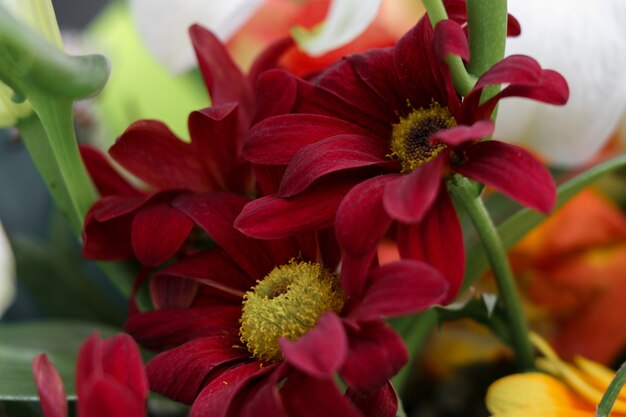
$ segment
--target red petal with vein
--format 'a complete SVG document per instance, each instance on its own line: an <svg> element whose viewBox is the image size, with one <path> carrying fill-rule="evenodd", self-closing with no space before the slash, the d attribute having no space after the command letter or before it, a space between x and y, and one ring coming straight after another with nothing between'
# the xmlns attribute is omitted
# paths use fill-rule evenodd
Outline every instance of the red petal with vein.
<svg viewBox="0 0 626 417"><path fill-rule="evenodd" d="M137 346L131 337L126 334L119 334L101 342L103 346L102 368L104 373L107 377L115 380L125 387L127 391L132 392L139 399L146 401L149 391L148 382L144 368L143 360Z"/></svg>
<svg viewBox="0 0 626 417"><path fill-rule="evenodd" d="M180 248L186 239L194 225L192 220L186 215L170 205L170 200L159 200L151 202L138 211L132 222L132 246L137 257L144 265L157 266L173 256Z"/></svg>
<svg viewBox="0 0 626 417"><path fill-rule="evenodd" d="M253 280L260 279L277 265L297 255L297 248L290 247L289 243L284 241L270 242L264 242L248 238L232 226L235 219L249 201L247 198L232 194L222 193L212 193L210 194L185 195L174 201L173 205L185 213L197 223L206 233L236 261L237 265L247 272Z"/></svg>
<svg viewBox="0 0 626 417"><path fill-rule="evenodd" d="M133 215L128 215L122 216L109 221L101 222L94 219L93 212L97 205L104 201L104 199L97 202L88 213L86 217L84 229L82 234L84 243L82 254L86 259L109 260L130 259L135 257L130 238Z"/></svg>
<svg viewBox="0 0 626 417"><path fill-rule="evenodd" d="M104 378L91 382L85 394L79 397L77 407L79 416L102 417L120 416L137 417L145 417L147 413L146 405L147 401L147 397L141 398L138 397L128 390L129 387L115 380L108 378Z"/></svg>
<svg viewBox="0 0 626 417"><path fill-rule="evenodd" d="M94 331L87 339L80 348L77 361L76 370L76 390L78 398L86 398L88 387L91 381L100 378L104 375L103 367L104 353L104 346L98 333Z"/></svg>
<svg viewBox="0 0 626 417"><path fill-rule="evenodd" d="M349 387L359 391L372 392L385 384L387 380L396 374L408 360L408 352L401 337L397 335L391 327L382 321L373 321L371 322L361 322L358 330L347 327L349 342L349 353L346 361L340 372L340 374Z"/></svg>
<svg viewBox="0 0 626 417"><path fill-rule="evenodd" d="M385 234L391 223L391 219L387 214L383 206L383 194L386 186L391 182L398 179L398 175L384 175L374 177L359 184L350 190L340 204L337 213L335 224L337 239L341 247L351 255L362 255L375 247Z"/></svg>
<svg viewBox="0 0 626 417"><path fill-rule="evenodd" d="M235 227L246 235L260 239L279 239L297 235L304 232L322 229L333 224L337 207L347 192L353 185L353 180L331 186L321 183L292 198L281 198L274 195L260 198L247 204L235 222Z"/></svg>
<svg viewBox="0 0 626 417"><path fill-rule="evenodd" d="M125 330L130 334L143 346L149 349L156 350L166 349L189 341L198 338L220 335L226 335L237 336L239 331L241 312L241 306L213 306L209 307L176 310L157 310L135 315L128 319L124 326Z"/></svg>
<svg viewBox="0 0 626 417"><path fill-rule="evenodd" d="M280 59L285 52L294 46L293 38L291 36L275 41L266 48L257 56L252 64L248 73L248 77L250 84L254 87L259 77L263 72L276 68Z"/></svg>
<svg viewBox="0 0 626 417"><path fill-rule="evenodd" d="M40 354L33 361L32 367L33 375L39 396L42 410L45 417L67 417L67 408L66 395L63 383L58 372L50 362L45 354Z"/></svg>
<svg viewBox="0 0 626 417"><path fill-rule="evenodd" d="M292 110L296 102L298 84L295 78L288 73L282 70L270 70L261 74L256 83L255 100L256 98L256 110L253 120L253 125L267 118L288 113Z"/></svg>
<svg viewBox="0 0 626 417"><path fill-rule="evenodd" d="M151 198L154 198L154 196L147 198L143 196L139 197L121 196L114 195L116 196L107 196L102 198L95 203L90 210L87 216L88 217L92 216L97 222L104 222L130 213L138 209Z"/></svg>
<svg viewBox="0 0 626 417"><path fill-rule="evenodd" d="M492 134L494 129L494 123L490 120L481 120L476 122L472 126L461 125L448 129L438 131L430 137L431 143L439 141L444 143L449 146L455 147L474 140L479 139Z"/></svg>
<svg viewBox="0 0 626 417"><path fill-rule="evenodd" d="M369 166L394 166L393 162L386 157L389 151L388 144L380 140L358 135L350 135L344 134L330 137L313 144L307 146L294 155L285 172L279 191L280 197L287 197L295 195L301 192L322 176L339 171Z"/></svg>
<svg viewBox="0 0 626 417"><path fill-rule="evenodd" d="M457 23L452 20L446 19L436 24L434 32L435 49L438 57L443 60L448 55L455 55L460 57L466 61L470 61L470 52L467 37L462 27Z"/></svg>
<svg viewBox="0 0 626 417"><path fill-rule="evenodd" d="M398 408L398 400L396 392L390 382L388 382L373 393L365 393L348 389L346 395L363 413L364 417L396 417Z"/></svg>
<svg viewBox="0 0 626 417"><path fill-rule="evenodd" d="M404 223L419 223L431 207L436 198L442 181L441 177L442 173L443 157L440 156L417 168L410 173L399 177L394 181L387 184L383 197L383 203L385 210L391 218Z"/></svg>
<svg viewBox="0 0 626 417"><path fill-rule="evenodd" d="M176 279L183 281L195 282L209 288L213 289L215 294L233 301L240 305L244 293L250 289L255 284L255 280L249 277L243 270L233 263L233 261L222 248L217 247L209 251L200 253L186 257L165 269L153 278L158 280L160 277Z"/></svg>
<svg viewBox="0 0 626 417"><path fill-rule="evenodd" d="M260 362L255 361L250 363L231 368L212 381L203 389L194 402L190 412L190 417L224 417L229 416L229 410L232 401L240 388L252 380L261 377L274 369L276 366L271 366L262 367Z"/></svg>
<svg viewBox="0 0 626 417"><path fill-rule="evenodd" d="M442 303L447 304L455 298L463 279L465 264L465 254L461 227L458 217L446 190L442 189L437 200L420 225L398 225L398 247L401 257L423 261L440 271L447 280L449 285L449 291Z"/></svg>
<svg viewBox="0 0 626 417"><path fill-rule="evenodd" d="M237 103L228 103L193 112L189 116L188 124L194 150L201 158L206 170L206 175L215 185L215 189L227 191L244 192L251 188L250 167L244 165L240 153L242 141L242 133L240 127L239 109Z"/></svg>
<svg viewBox="0 0 626 417"><path fill-rule="evenodd" d="M365 286L367 276L371 268L377 265L377 251L375 247L361 255L354 255L344 254L341 265L340 276L342 288L346 296L350 299L360 299Z"/></svg>
<svg viewBox="0 0 626 417"><path fill-rule="evenodd" d="M334 312L325 312L319 318L314 328L298 340L293 342L283 337L279 339L279 344L286 361L301 371L311 376L322 379L331 378L342 365L346 358L348 345L346 334L340 318Z"/></svg>
<svg viewBox="0 0 626 417"><path fill-rule="evenodd" d="M333 379L326 379L320 380L299 372L294 372L287 380L284 387L281 392L284 404L289 416L308 417L363 417L355 406L345 397L339 392Z"/></svg>
<svg viewBox="0 0 626 417"><path fill-rule="evenodd" d="M132 196L141 194L142 193L125 180L112 166L104 154L94 147L86 145L80 145L79 148L82 159L86 166L90 176L94 182L101 196L116 195L125 195Z"/></svg>
<svg viewBox="0 0 626 417"><path fill-rule="evenodd" d="M206 29L196 24L189 28L189 32L195 51L200 69L205 83L209 91L211 98L213 104L223 104L229 102L240 102L247 107L250 99L250 95L249 86L245 77L230 56L225 47L215 35Z"/></svg>
<svg viewBox="0 0 626 417"><path fill-rule="evenodd" d="M235 399L241 406L241 410L237 416L244 417L256 417L260 416L283 417L289 417L284 408L280 394L279 385L286 375L290 366L283 362L274 370L266 381L261 381L257 382L258 388L256 392L250 394L244 398L240 398Z"/></svg>
<svg viewBox="0 0 626 417"><path fill-rule="evenodd" d="M472 91L478 90L491 85L506 83L518 84L519 83L534 83L541 77L542 69L538 62L529 56L521 55L511 55L503 59L495 64L480 77Z"/></svg>
<svg viewBox="0 0 626 417"><path fill-rule="evenodd" d="M150 291L151 299L156 309L163 309L186 308L190 307L198 292L199 284L193 280L176 277L157 275L150 280Z"/></svg>
<svg viewBox="0 0 626 417"><path fill-rule="evenodd" d="M204 384L210 372L219 366L231 363L231 366L248 358L251 354L245 349L232 347L241 344L238 336L215 336L215 337L195 339L183 345L159 354L148 362L146 369L150 382L150 389L167 397L187 404L191 404Z"/></svg>
<svg viewBox="0 0 626 417"><path fill-rule="evenodd" d="M365 130L349 122L334 117L312 114L289 114L268 118L256 125L250 130L243 148L245 158L255 163L275 165L288 164L292 157L304 147L329 137L344 134L352 134L366 136L370 136Z"/></svg>
<svg viewBox="0 0 626 417"><path fill-rule="evenodd" d="M367 320L404 315L424 310L442 301L448 295L448 283L441 273L425 263L412 260L402 260L384 265L372 271L369 276L368 284L361 301L355 309L349 313L349 317L358 320Z"/></svg>
<svg viewBox="0 0 626 417"><path fill-rule="evenodd" d="M111 157L126 169L147 183L160 190L177 189L186 189L198 191L207 191L212 189L212 184L207 184L202 166L191 145L182 141L172 133L166 125L161 122L152 120L143 120L134 123L126 130L109 150Z"/></svg>
<svg viewBox="0 0 626 417"><path fill-rule="evenodd" d="M486 141L469 147L466 151L467 160L464 164L454 167L455 171L467 177L491 186L497 190L521 204L547 214L553 209L556 199L556 188L553 178L544 166L527 151L517 146L497 141Z"/></svg>

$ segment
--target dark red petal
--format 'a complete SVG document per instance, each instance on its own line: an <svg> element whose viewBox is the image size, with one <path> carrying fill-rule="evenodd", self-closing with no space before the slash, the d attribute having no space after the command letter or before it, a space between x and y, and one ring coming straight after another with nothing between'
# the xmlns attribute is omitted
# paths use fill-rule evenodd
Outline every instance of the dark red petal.
<svg viewBox="0 0 626 417"><path fill-rule="evenodd" d="M492 134L495 126L492 120L480 120L469 126L465 125L461 125L448 129L438 131L431 136L430 139L431 143L438 141L442 142L449 146L454 147L461 145L468 142L488 136Z"/></svg>
<svg viewBox="0 0 626 417"><path fill-rule="evenodd" d="M239 126L239 109L237 103L226 103L190 113L188 122L192 146L197 155L201 155L201 159L206 171L207 183L214 184L213 189L227 191L244 192L250 190L250 167L244 165L240 153L242 138Z"/></svg>
<svg viewBox="0 0 626 417"><path fill-rule="evenodd" d="M145 417L147 412L147 398L136 397L133 392L128 390L129 387L116 380L106 377L91 382L83 395L79 397L77 405L77 415L81 416L100 417L122 416L135 417Z"/></svg>
<svg viewBox="0 0 626 417"><path fill-rule="evenodd" d="M385 188L390 182L398 179L397 175L381 175L362 182L350 190L342 201L338 209L335 224L337 239L341 247L351 255L361 255L369 251L376 246L387 230L391 223L391 219L383 208L383 195Z"/></svg>
<svg viewBox="0 0 626 417"><path fill-rule="evenodd" d="M136 397L145 401L149 393L148 382L144 368L143 360L137 346L131 337L126 334L119 334L101 342L103 345L102 369L107 378L111 378L115 380L125 387L127 391L132 392Z"/></svg>
<svg viewBox="0 0 626 417"><path fill-rule="evenodd" d="M442 184L442 189L432 208L420 224L410 225L398 224L398 247L401 257L423 261L440 271L448 281L449 287L449 293L441 303L448 304L455 298L463 279L465 264L465 254L461 226L455 209L445 189Z"/></svg>
<svg viewBox="0 0 626 417"><path fill-rule="evenodd" d="M146 369L150 382L150 387L153 391L172 399L189 404L193 402L210 372L219 366L229 363L234 364L244 360L250 356L249 352L244 348L234 347L241 344L237 336L216 336L208 338L199 338L157 355L148 362Z"/></svg>
<svg viewBox="0 0 626 417"><path fill-rule="evenodd" d="M87 169L101 196L114 195L123 195L132 196L142 194L121 176L112 166L106 158L104 154L94 147L86 145L80 145L79 147L82 159L85 164Z"/></svg>
<svg viewBox="0 0 626 417"><path fill-rule="evenodd" d="M207 184L202 166L189 143L184 142L174 135L168 127L160 121L150 120L142 120L132 124L118 139L109 151L114 160L120 164L126 169L147 183L160 190L177 189L188 189L198 191L206 191L211 190L211 184Z"/></svg>
<svg viewBox="0 0 626 417"><path fill-rule="evenodd" d="M202 76L209 91L211 98L213 104L223 104L229 102L238 102L250 100L249 96L250 92L247 80L238 67L234 62L223 44L214 34L199 25L195 24L189 28L190 35L195 51Z"/></svg>
<svg viewBox="0 0 626 417"><path fill-rule="evenodd" d="M296 103L298 84L295 78L290 74L282 70L269 70L260 75L256 84L255 96L256 102L256 111L253 120L253 125L267 118L283 114L289 113Z"/></svg>
<svg viewBox="0 0 626 417"><path fill-rule="evenodd" d="M187 215L175 208L171 207L169 200L159 200L151 202L140 209L134 217L132 225L132 246L137 257L144 265L157 266L173 256L183 244L193 227L194 223Z"/></svg>
<svg viewBox="0 0 626 417"><path fill-rule="evenodd" d="M306 191L292 198L281 198L275 195L263 197L248 203L235 222L235 227L246 235L260 239L279 239L297 235L304 232L325 228L333 224L336 211L339 204L345 195L355 182L351 180L332 184L319 183L311 187Z"/></svg>
<svg viewBox="0 0 626 417"><path fill-rule="evenodd" d="M257 56L252 64L248 73L248 77L250 84L254 87L259 76L264 72L275 68L278 66L278 62L284 53L294 45L293 37L289 36L275 41L266 48Z"/></svg>
<svg viewBox="0 0 626 417"><path fill-rule="evenodd" d="M362 322L359 329L346 328L349 338L349 354L343 367L339 373L350 388L361 391L372 392L385 384L387 380L396 374L408 360L408 352L401 337L397 335L391 327L382 321L374 321L370 322Z"/></svg>
<svg viewBox="0 0 626 417"><path fill-rule="evenodd" d="M150 280L150 296L155 308L161 310L166 309L185 308L190 307L195 298L198 293L199 285L196 281L169 276L157 275Z"/></svg>
<svg viewBox="0 0 626 417"><path fill-rule="evenodd" d="M101 378L104 374L103 366L104 346L100 339L100 335L96 332L93 332L82 345L79 351L76 368L76 393L79 398L86 397L88 387L91 381Z"/></svg>
<svg viewBox="0 0 626 417"><path fill-rule="evenodd" d="M67 408L66 396L64 386L59 373L48 359L44 353L35 357L32 366L33 375L39 396L41 408L45 417L67 417Z"/></svg>
<svg viewBox="0 0 626 417"><path fill-rule="evenodd" d="M355 406L345 397L340 393L332 379L319 379L310 377L302 373L294 372L287 380L283 389L281 392L284 404L289 416L308 417L363 417Z"/></svg>
<svg viewBox="0 0 626 417"><path fill-rule="evenodd" d="M272 371L275 367L271 366L263 367L260 362L255 361L250 363L244 364L230 369L223 373L206 385L194 402L190 412L190 417L226 417L232 401L240 388L253 379L260 377Z"/></svg>
<svg viewBox="0 0 626 417"><path fill-rule="evenodd" d="M402 260L384 265L370 272L368 283L361 301L355 309L349 313L349 317L358 320L369 320L404 315L424 310L442 301L448 294L448 283L440 272L423 262L411 260Z"/></svg>
<svg viewBox="0 0 626 417"><path fill-rule="evenodd" d="M198 338L219 335L226 335L237 336L239 331L239 320L241 316L241 306L223 306L219 306L174 310L157 310L134 315L125 323L124 328L131 335L143 346L149 349L156 350L166 349L189 341Z"/></svg>
<svg viewBox="0 0 626 417"><path fill-rule="evenodd" d="M467 161L459 166L454 166L454 170L463 175L477 181L491 186L519 203L544 213L548 214L554 206L556 199L556 188L553 178L542 164L523 148L497 141L487 141L473 145L466 150Z"/></svg>
<svg viewBox="0 0 626 417"><path fill-rule="evenodd" d="M404 223L416 223L420 221L431 207L436 198L442 181L441 177L442 173L443 157L439 156L417 168L410 173L402 176L391 182L386 185L383 197L383 203L385 210L391 218Z"/></svg>
<svg viewBox="0 0 626 417"><path fill-rule="evenodd" d="M100 201L88 212L85 221L85 228L83 232L83 250L82 254L86 259L109 260L130 259L135 257L130 238L133 215L124 215L109 221L101 222L97 221L93 213Z"/></svg>
<svg viewBox="0 0 626 417"><path fill-rule="evenodd" d="M99 222L105 222L124 215L129 214L142 206L149 199L143 196L134 197L128 196L106 196L97 201L92 207L87 215L93 217L93 219Z"/></svg>
<svg viewBox="0 0 626 417"><path fill-rule="evenodd" d="M434 32L435 46L438 57L443 60L448 55L455 55L460 57L466 61L470 61L470 52L467 37L462 27L455 21L447 19L439 22L435 27Z"/></svg>
<svg viewBox="0 0 626 417"><path fill-rule="evenodd" d="M233 222L249 200L244 197L232 194L222 193L209 193L211 194L185 195L174 201L173 205L185 213L197 223L218 245L227 251L236 262L253 280L260 279L277 265L282 263L297 255L298 250L285 241L264 242L248 238L233 227Z"/></svg>
<svg viewBox="0 0 626 417"><path fill-rule="evenodd" d="M375 261L378 262L376 257L377 251L375 247L361 255L356 255L344 254L342 261L340 275L343 292L349 298L360 300L363 291L365 286L367 276Z"/></svg>
<svg viewBox="0 0 626 417"><path fill-rule="evenodd" d="M209 251L200 253L186 257L160 272L152 279L169 278L186 282L194 282L210 288L214 290L215 294L233 301L240 303L244 293L254 285L255 281L246 274L242 269L235 265L233 260L229 257L223 249L217 247Z"/></svg>
<svg viewBox="0 0 626 417"><path fill-rule="evenodd" d="M321 315L313 329L299 339L293 342L283 337L279 340L279 344L286 361L304 373L317 378L331 378L338 369L342 366L347 354L348 342L342 322L334 312L326 312Z"/></svg>
<svg viewBox="0 0 626 417"><path fill-rule="evenodd" d="M519 22L513 15L509 14L507 14L507 36L510 37L515 37L520 35L521 33L521 26Z"/></svg>
<svg viewBox="0 0 626 417"><path fill-rule="evenodd" d="M284 417L289 417L284 408L280 394L279 385L286 375L290 367L288 364L283 362L271 373L266 382L262 380L256 383L257 387L256 392L250 393L244 398L236 398L235 401L242 405L239 414L234 414L239 417L256 417L261 416Z"/></svg>
<svg viewBox="0 0 626 417"><path fill-rule="evenodd" d="M272 117L264 120L253 127L248 134L243 149L244 157L254 163L276 165L287 164L296 153L306 146L332 136L343 134L352 134L366 136L370 136L365 130L351 123L341 119L324 115L308 114L289 114Z"/></svg>
<svg viewBox="0 0 626 417"><path fill-rule="evenodd" d="M398 397L391 383L388 382L373 393L366 393L349 389L346 394L346 395L361 411L365 417L396 417L398 408Z"/></svg>
<svg viewBox="0 0 626 417"><path fill-rule="evenodd" d="M491 85L506 83L518 84L519 83L534 83L541 77L542 69L538 62L529 56L521 55L511 55L503 59L495 64L480 77L472 91L484 88Z"/></svg>
<svg viewBox="0 0 626 417"><path fill-rule="evenodd" d="M288 166L280 186L279 193L281 197L289 197L300 193L321 177L328 174L344 170L370 166L384 166L395 165L386 156L389 152L388 144L380 140L358 135L344 134L330 137L305 147L294 156Z"/></svg>

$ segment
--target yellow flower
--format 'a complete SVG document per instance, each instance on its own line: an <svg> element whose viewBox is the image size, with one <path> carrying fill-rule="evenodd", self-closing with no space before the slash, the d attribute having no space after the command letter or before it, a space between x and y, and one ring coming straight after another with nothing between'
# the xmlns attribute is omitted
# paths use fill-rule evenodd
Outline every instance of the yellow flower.
<svg viewBox="0 0 626 417"><path fill-rule="evenodd" d="M537 367L545 373L536 372L512 375L499 379L490 386L486 399L487 407L494 417L560 417L593 417L598 403L614 376L614 372L605 366L582 357L576 357L573 363L567 363L561 360L545 340L533 333L530 338L536 348L544 355L536 360ZM614 404L612 416L626 416L626 390L622 390Z"/></svg>

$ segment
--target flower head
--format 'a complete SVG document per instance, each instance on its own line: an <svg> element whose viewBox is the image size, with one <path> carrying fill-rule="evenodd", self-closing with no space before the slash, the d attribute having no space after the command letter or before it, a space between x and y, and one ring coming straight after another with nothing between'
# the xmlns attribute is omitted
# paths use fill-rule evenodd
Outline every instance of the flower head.
<svg viewBox="0 0 626 417"><path fill-rule="evenodd" d="M252 128L244 146L244 156L257 165L284 165L285 171L277 193L254 201L246 207L236 222L237 227L250 236L269 239L286 237L307 230L335 225L339 243L352 262L368 263L381 237L394 230L402 258L425 260L445 273L452 285L447 303L455 296L463 275L464 254L459 223L443 182L452 174L456 173L486 184L523 204L543 212L550 212L555 200L555 188L551 176L541 164L523 149L496 140L479 141L493 132L494 126L489 117L501 98L519 96L560 105L567 100L567 85L559 74L541 68L533 59L523 56L512 56L496 64L480 78L470 93L462 99L455 93L443 56L451 52L469 59L467 40L460 24L464 22L464 1L448 3L455 21L443 21L434 30L426 16L392 48L377 49L346 57L311 80L301 80L281 71L269 71L259 80L259 91L283 91L279 105L284 113L261 121ZM503 83L508 84L500 93L481 104L480 97L486 87ZM278 104L269 100L261 104L276 108ZM287 210L297 215L284 216Z"/></svg>
<svg viewBox="0 0 626 417"><path fill-rule="evenodd" d="M425 264L414 261L402 261L380 267L367 275L362 297L347 297L345 289L351 285L336 273L337 261L330 250L317 246L315 235L302 235L296 238L265 241L248 238L233 228L232 222L249 199L225 193L211 193L200 198L178 197L172 204L190 217L218 244L216 248L187 257L156 274L151 280L151 291L156 310L132 315L124 327L147 347L162 351L147 364L147 372L153 390L174 399L193 404L190 415L251 415L296 416L304 408L312 415L395 416L396 399L388 380L406 361L408 357L402 339L380 318L405 314L426 308L440 301L446 292L447 284L437 271ZM344 393L337 388L333 378L338 374L349 389ZM317 238L324 241L323 232Z"/></svg>

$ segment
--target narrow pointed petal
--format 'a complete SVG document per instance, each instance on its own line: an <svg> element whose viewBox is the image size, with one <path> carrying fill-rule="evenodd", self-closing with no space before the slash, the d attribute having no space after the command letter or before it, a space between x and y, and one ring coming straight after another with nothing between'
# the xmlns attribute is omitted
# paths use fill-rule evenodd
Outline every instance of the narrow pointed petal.
<svg viewBox="0 0 626 417"><path fill-rule="evenodd" d="M372 392L387 383L387 380L396 374L408 360L408 352L401 337L387 324L381 320L366 322L361 322L357 330L347 327L349 342L349 354L344 365L340 371L340 375L351 388L360 391ZM376 366L363 366L366 364L376 364Z"/></svg>
<svg viewBox="0 0 626 417"><path fill-rule="evenodd" d="M492 134L494 129L494 123L490 120L480 120L471 125L472 126L461 125L448 129L438 131L430 137L431 143L438 141L442 142L449 146L453 147L461 145L465 143L485 137Z"/></svg>
<svg viewBox="0 0 626 417"><path fill-rule="evenodd" d="M200 191L209 190L202 167L190 144L184 142L174 135L168 127L161 122L152 120L142 120L131 124L110 149L109 152L113 159L130 172L154 187L161 190L174 189L187 189Z"/></svg>
<svg viewBox="0 0 626 417"><path fill-rule="evenodd" d="M82 159L86 166L90 176L94 182L101 196L114 195L126 195L131 196L138 195L141 193L123 178L112 166L103 153L94 147L86 145L82 145L79 147Z"/></svg>
<svg viewBox="0 0 626 417"><path fill-rule="evenodd" d="M368 283L363 297L356 309L350 312L350 317L356 320L366 320L403 315L421 311L441 302L448 295L448 283L441 273L426 263L412 260L402 260L384 265L371 272L368 278Z"/></svg>
<svg viewBox="0 0 626 417"><path fill-rule="evenodd" d="M341 247L351 255L362 255L375 247L385 234L391 223L391 219L383 207L383 195L386 187L390 182L399 180L397 175L382 175L362 182L348 192L338 208L335 224L337 239ZM362 227L367 223L367 228Z"/></svg>
<svg viewBox="0 0 626 417"><path fill-rule="evenodd" d="M337 207L347 192L353 186L353 181L348 181L341 183L336 183L332 185L321 183L294 197L284 199L274 195L260 198L247 204L235 222L235 227L246 235L260 239L278 239L290 237L304 232L324 228L333 224Z"/></svg>
<svg viewBox="0 0 626 417"><path fill-rule="evenodd" d="M441 301L444 305L450 303L456 296L462 283L465 267L465 253L461 226L455 209L446 190L442 187L439 196L430 211L420 224L410 225L398 225L398 233L397 237L398 247L401 257L425 262L441 272L449 284L449 290L447 296Z"/></svg>
<svg viewBox="0 0 626 417"><path fill-rule="evenodd" d="M284 387L281 392L284 404L289 416L308 417L362 417L356 407L344 396L340 393L332 379L318 379L299 372L294 372L287 380Z"/></svg>
<svg viewBox="0 0 626 417"><path fill-rule="evenodd" d="M210 372L217 367L230 363L235 364L247 358L249 354L246 349L232 347L240 343L237 336L215 336L213 337L196 339L180 346L159 354L149 361L146 368L152 390L169 398L188 404L192 403L198 394Z"/></svg>
<svg viewBox="0 0 626 417"><path fill-rule="evenodd" d="M476 144L466 150L467 162L454 168L458 173L490 186L518 202L546 214L550 212L554 206L556 198L556 188L553 178L542 164L522 148L497 141L489 141Z"/></svg>
<svg viewBox="0 0 626 417"><path fill-rule="evenodd" d="M278 341L286 361L304 373L317 378L332 378L335 372L342 366L348 352L348 343L346 333L340 318L334 312L326 312L320 316L315 327L299 339L293 342L283 337Z"/></svg>
<svg viewBox="0 0 626 417"><path fill-rule="evenodd" d="M173 256L180 248L186 239L194 225L192 220L186 215L170 205L170 201L166 200L152 201L135 214L132 224L132 246L137 257L144 265L157 266Z"/></svg>
<svg viewBox="0 0 626 417"><path fill-rule="evenodd" d="M340 276L342 288L347 298L360 299L365 287L367 277L372 267L377 265L376 248L373 248L363 254L357 255L344 254L341 265Z"/></svg>
<svg viewBox="0 0 626 417"><path fill-rule="evenodd" d="M388 145L380 140L358 135L348 135L344 134L331 137L305 147L294 156L288 166L280 186L279 193L282 197L288 197L300 193L321 177L325 175L345 170L371 166L393 166L393 162L386 157L389 151Z"/></svg>
<svg viewBox="0 0 626 417"><path fill-rule="evenodd" d="M249 81L253 87L256 85L258 79L263 72L278 68L278 63L283 54L291 48L294 44L292 37L286 37L272 43L257 56L252 64L248 73L248 77Z"/></svg>
<svg viewBox="0 0 626 417"><path fill-rule="evenodd" d="M435 41L435 47L439 58L443 60L448 55L455 55L460 57L466 61L470 61L470 52L467 37L462 27L456 22L449 19L439 21L435 27L434 37Z"/></svg>
<svg viewBox="0 0 626 417"><path fill-rule="evenodd" d="M387 383L373 393L365 393L348 389L346 395L361 411L365 417L394 417L397 415L398 407L398 397L390 381Z"/></svg>
<svg viewBox="0 0 626 417"><path fill-rule="evenodd" d="M440 156L432 160L417 168L412 172L398 178L394 181L387 184L383 198L384 207L389 216L398 221L404 223L419 223L431 207L437 196L441 181L441 174L443 158Z"/></svg>
<svg viewBox="0 0 626 417"><path fill-rule="evenodd" d="M328 14L324 22L312 30L308 30L300 27L293 29L293 35L300 48L312 56L319 56L323 54L346 44L353 40L365 30L375 18L383 0L335 0L331 4Z"/></svg>
<svg viewBox="0 0 626 417"><path fill-rule="evenodd" d="M33 374L39 397L42 410L45 417L67 417L67 413L68 409L66 399L66 395L63 383L58 372L44 353L36 357L33 361Z"/></svg>

